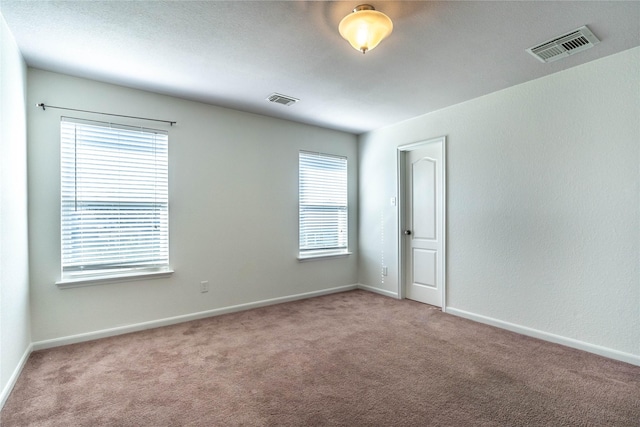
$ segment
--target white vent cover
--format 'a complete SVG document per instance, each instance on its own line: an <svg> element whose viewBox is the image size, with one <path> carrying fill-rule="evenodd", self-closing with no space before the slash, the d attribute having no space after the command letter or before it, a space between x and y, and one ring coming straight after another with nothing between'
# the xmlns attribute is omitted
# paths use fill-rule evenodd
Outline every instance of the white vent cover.
<svg viewBox="0 0 640 427"><path fill-rule="evenodd" d="M290 106L299 101L299 99L277 93L273 93L267 98L266 98L268 101L280 104L287 106Z"/></svg>
<svg viewBox="0 0 640 427"><path fill-rule="evenodd" d="M575 30L528 49L526 51L542 62L551 62L563 58L592 47L601 42L585 25Z"/></svg>

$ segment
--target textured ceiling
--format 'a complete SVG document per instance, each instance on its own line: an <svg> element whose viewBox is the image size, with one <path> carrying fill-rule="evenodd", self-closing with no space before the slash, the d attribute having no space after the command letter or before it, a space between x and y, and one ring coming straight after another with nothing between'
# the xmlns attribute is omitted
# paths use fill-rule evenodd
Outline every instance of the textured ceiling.
<svg viewBox="0 0 640 427"><path fill-rule="evenodd" d="M0 0L0 10L29 66L271 116L342 130L358 134L392 124L640 45L640 2L529 1L497 2L376 1L371 4L394 20L394 32L375 49L363 56L338 35L337 23L359 3L355 1L24 1ZM602 42L591 49L546 65L526 53L525 49L583 25L587 25ZM274 91L301 99L290 108L264 100Z"/></svg>

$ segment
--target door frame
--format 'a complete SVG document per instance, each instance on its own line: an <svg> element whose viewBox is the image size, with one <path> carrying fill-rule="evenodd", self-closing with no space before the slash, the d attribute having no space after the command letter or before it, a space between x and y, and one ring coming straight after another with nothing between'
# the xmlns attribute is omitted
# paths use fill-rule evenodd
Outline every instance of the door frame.
<svg viewBox="0 0 640 427"><path fill-rule="evenodd" d="M428 144L442 142L442 176L443 188L441 212L442 224L442 267L444 270L442 276L442 312L446 312L446 264L446 238L447 234L446 221L446 135L434 138L397 146L397 190L398 200L397 207L398 223L397 236L398 282L398 287L397 291L398 299L406 299L405 281L407 272L405 271L406 247L403 231L405 229L406 213L406 167L406 153L421 148Z"/></svg>

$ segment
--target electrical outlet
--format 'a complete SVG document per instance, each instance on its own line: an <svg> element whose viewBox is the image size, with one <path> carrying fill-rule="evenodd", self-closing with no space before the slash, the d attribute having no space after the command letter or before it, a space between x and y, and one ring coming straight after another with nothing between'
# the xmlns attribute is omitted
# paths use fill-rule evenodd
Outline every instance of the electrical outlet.
<svg viewBox="0 0 640 427"><path fill-rule="evenodd" d="M200 284L200 291L201 293L205 293L209 291L209 282L207 281L201 281Z"/></svg>

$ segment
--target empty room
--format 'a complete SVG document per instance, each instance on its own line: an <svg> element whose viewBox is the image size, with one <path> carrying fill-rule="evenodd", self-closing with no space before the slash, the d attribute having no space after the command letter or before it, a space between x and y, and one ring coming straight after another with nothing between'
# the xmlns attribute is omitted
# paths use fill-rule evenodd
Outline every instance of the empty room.
<svg viewBox="0 0 640 427"><path fill-rule="evenodd" d="M339 1L46 1L0 0L0 425L4 426L640 426L640 1L385 1L366 3Z"/></svg>

